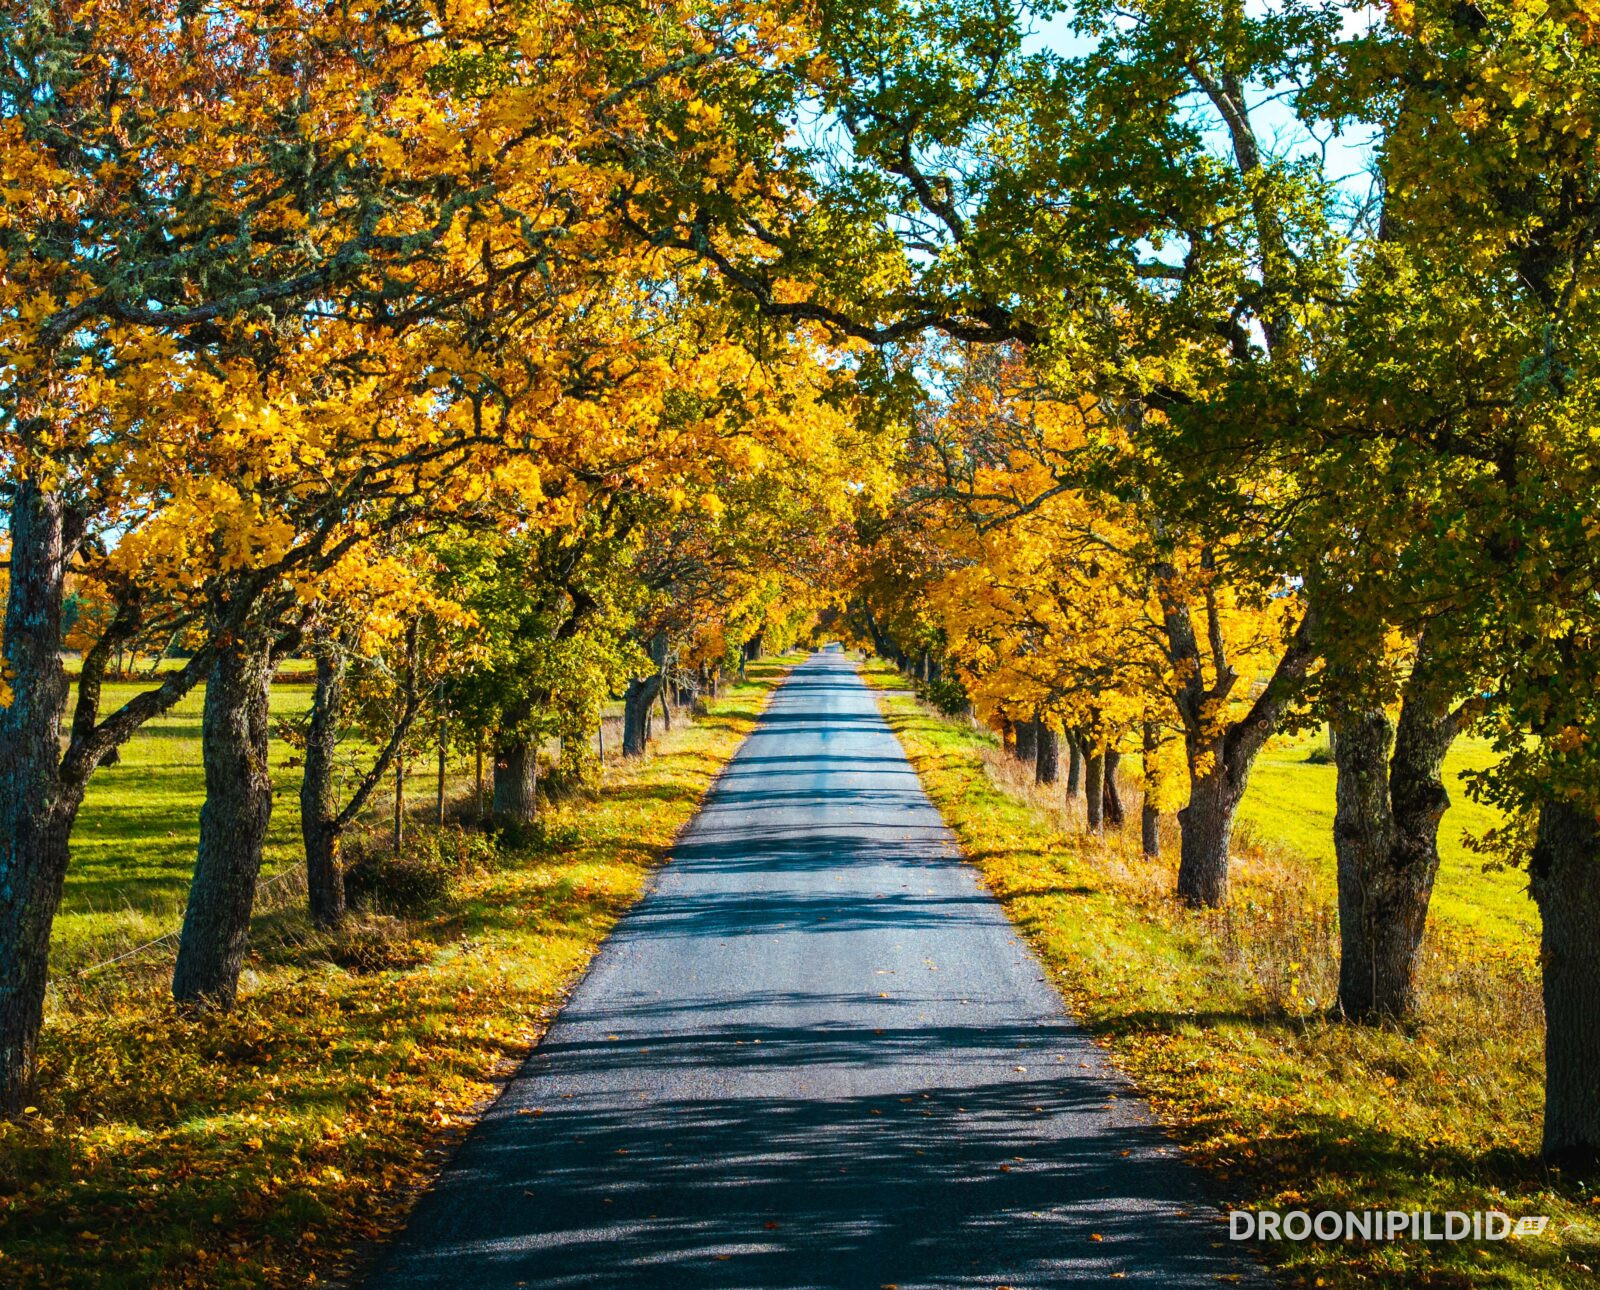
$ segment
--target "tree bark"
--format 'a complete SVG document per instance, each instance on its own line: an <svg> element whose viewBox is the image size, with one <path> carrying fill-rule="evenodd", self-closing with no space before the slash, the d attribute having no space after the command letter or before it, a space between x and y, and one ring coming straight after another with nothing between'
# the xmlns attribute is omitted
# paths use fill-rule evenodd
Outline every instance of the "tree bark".
<svg viewBox="0 0 1600 1290"><path fill-rule="evenodd" d="M1593 812L1567 801L1551 799L1541 803L1530 871L1531 890L1542 917L1541 953L1546 1024L1545 1059L1546 1075L1543 1153L1549 1163L1588 1170L1600 1162L1600 935L1600 827Z"/></svg>
<svg viewBox="0 0 1600 1290"><path fill-rule="evenodd" d="M0 1115L21 1111L34 1078L38 1032L42 1024L50 933L68 865L68 838L82 795L61 784L59 734L67 703L68 684L60 658L65 579L71 556L64 505L58 496L42 492L32 477L20 480L10 514L11 562L4 628L4 657L12 701L0 710Z"/></svg>
<svg viewBox="0 0 1600 1290"><path fill-rule="evenodd" d="M1046 722L1040 722L1037 728L1035 772L1035 784L1040 785L1052 785L1057 782L1059 775L1060 734Z"/></svg>
<svg viewBox="0 0 1600 1290"><path fill-rule="evenodd" d="M1180 860L1176 892L1184 902L1197 907L1218 907L1226 902L1229 890L1229 861L1232 831L1238 805L1246 786L1229 774L1227 764L1219 757L1213 769L1203 774L1191 773L1190 801L1178 812L1180 832Z"/></svg>
<svg viewBox="0 0 1600 1290"><path fill-rule="evenodd" d="M1108 746L1104 753L1103 780L1103 811L1105 823L1114 828L1120 828L1124 822L1125 815L1117 780L1117 772L1121 754L1117 749Z"/></svg>
<svg viewBox="0 0 1600 1290"><path fill-rule="evenodd" d="M1158 723L1148 720L1143 726L1142 741L1144 787L1141 814L1141 843L1144 856L1153 859L1160 856L1159 808L1158 804L1161 785L1159 761L1160 735Z"/></svg>
<svg viewBox="0 0 1600 1290"><path fill-rule="evenodd" d="M404 840L405 791L406 766L404 754L396 757L394 764L394 781L392 815L392 850L397 855L402 852Z"/></svg>
<svg viewBox="0 0 1600 1290"><path fill-rule="evenodd" d="M446 806L447 746L445 722L441 716L438 733L436 780L436 825L441 827L445 824Z"/></svg>
<svg viewBox="0 0 1600 1290"><path fill-rule="evenodd" d="M1351 1020L1406 1020L1419 1012L1417 972L1431 894L1439 865L1438 828L1450 800L1442 779L1444 758L1462 725L1464 708L1451 712L1423 639L1403 693L1398 725L1392 723L1381 705L1373 704L1348 712L1338 721L1332 737L1337 775L1334 835L1341 935L1340 1010Z"/></svg>
<svg viewBox="0 0 1600 1290"><path fill-rule="evenodd" d="M655 690L659 683L659 677L630 679L624 697L623 757L639 757L644 755L651 733L652 715Z"/></svg>
<svg viewBox="0 0 1600 1290"><path fill-rule="evenodd" d="M1283 718L1317 656L1314 641L1316 619L1311 606L1305 610L1264 689L1241 719L1218 728L1214 714L1227 700L1239 678L1227 657L1220 612L1214 596L1208 591L1205 598L1207 637L1213 682L1206 685L1204 662L1188 601L1170 590L1182 581L1170 564L1157 567L1156 589L1161 600L1168 655L1182 679L1173 696L1183 724L1190 783L1190 801L1179 813L1181 848L1177 887L1178 897L1195 906L1218 906L1228 899L1229 855L1234 819L1256 755Z"/></svg>
<svg viewBox="0 0 1600 1290"><path fill-rule="evenodd" d="M1084 761L1084 781L1087 831L1092 834L1099 834L1103 831L1104 817L1104 754L1098 749L1086 749Z"/></svg>
<svg viewBox="0 0 1600 1290"><path fill-rule="evenodd" d="M200 812L200 834L194 878L190 887L173 980L173 997L183 1005L227 1010L234 1004L248 938L249 922L272 805L272 789L268 761L268 703L272 659L265 641L235 640L220 646L208 678L202 724L202 752L207 796Z"/></svg>
<svg viewBox="0 0 1600 1290"><path fill-rule="evenodd" d="M1016 723L1015 756L1025 765L1036 765L1038 750L1038 735L1039 727L1037 722L1029 720Z"/></svg>
<svg viewBox="0 0 1600 1290"><path fill-rule="evenodd" d="M537 748L524 739L512 739L504 742L497 741L494 765L493 798L492 809L496 818L521 823L532 823L537 815Z"/></svg>
<svg viewBox="0 0 1600 1290"><path fill-rule="evenodd" d="M332 637L319 637L315 643L316 680L300 792L302 839L306 856L309 915L317 926L329 929L341 923L346 911L344 873L338 852L340 831L334 778L339 716L342 706L347 654Z"/></svg>
<svg viewBox="0 0 1600 1290"><path fill-rule="evenodd" d="M652 706L664 681L668 642L665 631L657 631L651 639L649 650L655 669L653 675L643 678L631 678L624 695L624 726L622 756L627 757L644 756L651 733ZM741 679L743 676L743 659L750 647L748 643L741 652Z"/></svg>
<svg viewBox="0 0 1600 1290"><path fill-rule="evenodd" d="M1068 801L1074 800L1081 791L1083 772L1083 755L1080 740L1069 731L1065 736L1068 753L1068 769L1065 790L1065 795Z"/></svg>

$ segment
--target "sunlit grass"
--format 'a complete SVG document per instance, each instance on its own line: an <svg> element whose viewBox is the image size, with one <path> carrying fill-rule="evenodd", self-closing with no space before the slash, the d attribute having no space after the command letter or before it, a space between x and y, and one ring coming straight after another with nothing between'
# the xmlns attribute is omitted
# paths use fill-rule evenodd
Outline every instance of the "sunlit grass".
<svg viewBox="0 0 1600 1290"><path fill-rule="evenodd" d="M677 723L642 763L609 766L598 798L569 800L547 811L554 825L576 825L577 843L556 852L519 851L461 879L443 908L411 920L362 916L343 937L315 933L297 908L277 910L256 919L242 1005L231 1016L196 1020L178 1015L165 1002L170 955L63 986L52 1007L43 1042L38 1107L17 1124L0 1125L0 1285L97 1288L287 1286L351 1274L400 1223L419 1188L436 1172L452 1140L528 1052L616 919L640 894L721 766L751 727L784 667L762 662L693 724ZM162 832L146 843L129 817L109 826L91 814L85 825L107 841L99 867L115 883L114 853L145 869L152 884L171 876L181 843ZM175 819L190 788L163 784L159 786ZM156 750L130 768L174 765ZM358 958L365 971L338 966Z"/></svg>
<svg viewBox="0 0 1600 1290"><path fill-rule="evenodd" d="M1479 836L1502 822L1498 812L1471 799L1461 775L1490 766L1493 754L1485 740L1466 738L1458 740L1445 759L1445 781L1452 803L1442 820L1439 835L1441 863L1433 900L1435 915L1532 953L1537 937L1537 911L1529 895L1526 874L1518 870L1485 870L1483 857L1469 850L1463 840L1466 835ZM1319 739L1305 735L1272 740L1257 760L1239 816L1247 834L1316 863L1318 877L1332 890L1334 867L1332 836L1335 770L1331 764L1315 765L1306 758Z"/></svg>
<svg viewBox="0 0 1600 1290"><path fill-rule="evenodd" d="M100 769L92 779L72 837L72 859L52 940L52 967L57 973L108 957L171 931L180 922L193 868L204 785L200 738L203 689L196 689L165 714L147 723L121 750L120 763ZM299 853L298 775L285 765L293 751L275 738L269 748L276 794L262 872L267 879L295 862ZM277 684L271 693L274 718L307 711L313 687L305 684ZM143 688L131 682L106 685L101 707L109 711Z"/></svg>
<svg viewBox="0 0 1600 1290"><path fill-rule="evenodd" d="M1518 925L1496 913L1466 919L1480 931L1468 937L1446 903L1428 935L1423 981L1428 1020L1413 1032L1347 1026L1328 1017L1337 971L1337 932L1326 865L1267 835L1273 815L1258 816L1258 840L1237 858L1235 900L1225 912L1193 913L1172 900L1177 838L1166 820L1163 860L1149 863L1139 853L1135 786L1127 831L1101 840L1084 838L1078 812L1063 807L1060 789L1040 792L988 733L933 713L905 692L897 675L874 663L868 677L887 690L880 702L933 798L989 887L1038 952L1071 1005L1212 1180L1220 1205L1290 1209L1502 1210L1551 1216L1550 1235L1500 1244L1272 1245L1267 1252L1291 1286L1590 1286L1600 1253L1600 1201L1586 1183L1548 1173L1538 1163L1542 1036L1537 973ZM1289 771L1277 787L1316 783ZM1472 885L1462 879L1455 899L1472 902ZM1296 815L1292 795L1277 809Z"/></svg>

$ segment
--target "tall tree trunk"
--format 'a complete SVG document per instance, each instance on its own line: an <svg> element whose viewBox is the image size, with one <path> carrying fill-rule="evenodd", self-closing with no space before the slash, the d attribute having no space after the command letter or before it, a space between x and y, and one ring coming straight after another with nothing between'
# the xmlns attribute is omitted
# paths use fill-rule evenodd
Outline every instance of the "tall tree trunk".
<svg viewBox="0 0 1600 1290"><path fill-rule="evenodd" d="M346 667L346 651L329 635L319 635L314 643L316 679L300 793L302 838L306 857L309 913L317 926L330 929L342 921L346 908L343 866L339 854L340 835L334 773L339 720Z"/></svg>
<svg viewBox="0 0 1600 1290"><path fill-rule="evenodd" d="M397 856L402 852L404 841L405 798L406 761L403 751L394 761L394 780L392 818L392 850Z"/></svg>
<svg viewBox="0 0 1600 1290"><path fill-rule="evenodd" d="M481 819L484 814L484 746L483 735L480 730L477 740L475 762L475 804L477 816ZM603 744L601 751L603 761Z"/></svg>
<svg viewBox="0 0 1600 1290"><path fill-rule="evenodd" d="M1037 722L1030 720L1016 723L1015 756L1025 765L1035 765L1037 761L1038 739L1039 726Z"/></svg>
<svg viewBox="0 0 1600 1290"><path fill-rule="evenodd" d="M1545 1059L1546 1075L1543 1153L1550 1163L1588 1169L1600 1162L1600 934L1600 827L1592 810L1553 798L1541 804L1530 870L1531 890L1542 918L1541 953L1546 1024Z"/></svg>
<svg viewBox="0 0 1600 1290"><path fill-rule="evenodd" d="M1074 800L1081 791L1083 768L1083 756L1081 743L1078 737L1070 732L1065 735L1068 753L1068 770L1065 791L1067 801Z"/></svg>
<svg viewBox="0 0 1600 1290"><path fill-rule="evenodd" d="M519 738L497 743L494 765L493 812L497 818L522 823L531 823L537 817L537 747L528 741Z"/></svg>
<svg viewBox="0 0 1600 1290"><path fill-rule="evenodd" d="M630 679L624 697L623 757L643 757L651 735L652 713L656 687L659 683L658 677Z"/></svg>
<svg viewBox="0 0 1600 1290"><path fill-rule="evenodd" d="M18 481L10 515L10 576L4 625L4 657L12 701L0 709L0 1115L21 1111L34 1077L37 1040L43 1017L50 932L68 868L68 837L83 793L61 783L59 735L68 700L68 684L60 658L66 573L72 554L65 507L58 495L43 492L31 476Z"/></svg>
<svg viewBox="0 0 1600 1290"><path fill-rule="evenodd" d="M648 651L655 666L654 674L645 678L631 678L624 696L624 732L622 753L624 757L638 757L644 755L651 733L651 709L664 682L669 642L665 631L657 631L651 638ZM752 647L748 644L740 651L742 660ZM741 661L741 678L743 678L743 662Z"/></svg>
<svg viewBox="0 0 1600 1290"><path fill-rule="evenodd" d="M1105 823L1114 828L1120 828L1124 822L1125 816L1117 779L1117 772L1120 761L1120 752L1109 745L1104 752L1103 785L1103 810Z"/></svg>
<svg viewBox="0 0 1600 1290"><path fill-rule="evenodd" d="M446 806L447 750L442 729L437 751L436 796L436 825L441 827L445 824Z"/></svg>
<svg viewBox="0 0 1600 1290"><path fill-rule="evenodd" d="M1178 812L1181 844L1177 888L1179 898L1196 907L1218 907L1226 902L1229 889L1229 862L1234 821L1246 784L1231 773L1229 764L1219 747L1213 754L1211 767L1202 773L1196 769L1196 760L1191 758L1189 802Z"/></svg>
<svg viewBox="0 0 1600 1290"><path fill-rule="evenodd" d="M1161 600L1168 654L1181 680L1172 696L1183 723L1190 782L1189 802L1179 813L1181 849L1177 886L1179 897L1191 905L1204 907L1222 905L1228 896L1229 857L1234 819L1256 755L1284 717L1316 657L1314 608L1308 605L1266 685L1242 718L1219 728L1215 718L1240 678L1228 658L1221 613L1212 590L1205 590L1206 633L1212 682L1206 683L1206 657L1202 654L1188 598L1176 590L1184 582L1170 564L1157 565L1156 588ZM1210 568L1211 552L1203 560Z"/></svg>
<svg viewBox="0 0 1600 1290"><path fill-rule="evenodd" d="M182 1004L223 1009L233 1006L248 939L249 922L272 805L272 789L268 761L268 704L272 658L265 642L239 640L220 647L208 678L202 724L202 755L206 785L195 871L188 898L173 981L173 997Z"/></svg>
<svg viewBox="0 0 1600 1290"><path fill-rule="evenodd" d="M1395 945L1386 914L1376 907L1394 841L1387 772L1394 728L1381 705L1343 715L1338 724L1336 738L1336 806L1334 833L1341 943L1339 1005L1346 1018L1363 1019L1379 1016L1380 977L1391 975Z"/></svg>
<svg viewBox="0 0 1600 1290"><path fill-rule="evenodd" d="M1159 759L1160 735L1158 723L1146 720L1142 732L1143 776L1144 782L1141 813L1141 841L1143 854L1148 858L1158 858L1160 854L1159 803L1161 776Z"/></svg>
<svg viewBox="0 0 1600 1290"><path fill-rule="evenodd" d="M1058 781L1059 773L1060 735L1048 722L1040 722L1036 742L1035 783L1039 785L1053 785Z"/></svg>
<svg viewBox="0 0 1600 1290"><path fill-rule="evenodd" d="M663 726L664 731L670 732L672 728L672 712L669 700L669 693L670 683L664 678L662 683L658 689L657 695L662 716Z"/></svg>
<svg viewBox="0 0 1600 1290"><path fill-rule="evenodd" d="M1104 753L1099 749L1091 747L1085 749L1084 766L1084 781L1087 831L1092 834L1099 834L1103 831L1104 819Z"/></svg>
<svg viewBox="0 0 1600 1290"><path fill-rule="evenodd" d="M1376 703L1344 714L1331 736L1337 770L1335 830L1341 943L1339 1002L1343 1015L1354 1020L1408 1019L1418 1013L1417 974L1428 909L1439 865L1438 828L1450 799L1443 783L1443 760L1462 725L1464 708L1451 711L1425 636L1404 689L1397 726Z"/></svg>

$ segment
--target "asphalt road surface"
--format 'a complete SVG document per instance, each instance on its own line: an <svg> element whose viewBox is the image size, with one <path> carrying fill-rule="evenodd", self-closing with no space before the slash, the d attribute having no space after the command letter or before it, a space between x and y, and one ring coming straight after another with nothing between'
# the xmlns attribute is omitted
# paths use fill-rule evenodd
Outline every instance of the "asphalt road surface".
<svg viewBox="0 0 1600 1290"><path fill-rule="evenodd" d="M622 922L534 1055L468 1139L370 1285L385 1290L443 1287L721 1288L1044 1287L1122 1284L1213 1287L1220 1275L1256 1281L1186 1167L1066 1014L1036 960L963 862L865 684L835 648L797 667L726 771L651 891Z"/></svg>

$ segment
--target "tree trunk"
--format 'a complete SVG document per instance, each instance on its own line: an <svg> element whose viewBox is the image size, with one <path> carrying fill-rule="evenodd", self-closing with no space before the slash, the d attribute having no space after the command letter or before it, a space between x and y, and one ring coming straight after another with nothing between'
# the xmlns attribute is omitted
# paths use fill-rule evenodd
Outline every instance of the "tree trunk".
<svg viewBox="0 0 1600 1290"><path fill-rule="evenodd" d="M72 554L65 509L58 496L42 492L33 477L18 481L10 515L11 561L4 626L4 660L12 701L0 709L0 1115L21 1111L34 1079L37 1040L43 1017L50 933L68 865L68 838L82 796L61 783L59 734L68 699L68 684L60 658L66 573Z"/></svg>
<svg viewBox="0 0 1600 1290"><path fill-rule="evenodd" d="M404 754L395 757L393 769L394 773L394 781L392 819L392 850L397 856L402 851L404 840L405 788L406 767Z"/></svg>
<svg viewBox="0 0 1600 1290"><path fill-rule="evenodd" d="M1065 791L1067 801L1075 800L1081 790L1083 771L1083 758L1082 749L1079 739L1069 732L1065 737L1068 751L1068 770Z"/></svg>
<svg viewBox="0 0 1600 1290"><path fill-rule="evenodd" d="M445 824L446 804L447 750L446 730L443 719L440 720L438 734L436 790L436 825L441 827Z"/></svg>
<svg viewBox="0 0 1600 1290"><path fill-rule="evenodd" d="M1196 775L1191 762L1190 800L1178 813L1181 843L1177 895L1187 903L1197 907L1219 907L1227 901L1229 886L1229 859L1232 829L1245 784L1231 777L1224 756L1219 750L1209 771Z"/></svg>
<svg viewBox="0 0 1600 1290"><path fill-rule="evenodd" d="M1157 722L1147 721L1143 725L1142 742L1144 787L1141 814L1141 834L1142 850L1145 857L1153 859L1160 856L1159 799L1161 785L1159 762L1160 737Z"/></svg>
<svg viewBox="0 0 1600 1290"><path fill-rule="evenodd" d="M1099 834L1103 831L1104 811L1104 790L1103 786L1104 756L1100 750L1086 750L1084 761L1084 781L1087 831L1092 834Z"/></svg>
<svg viewBox="0 0 1600 1290"><path fill-rule="evenodd" d="M1158 809L1146 801L1141 808L1141 840L1142 854L1149 859L1156 859L1160 857L1160 837L1159 822L1160 818Z"/></svg>
<svg viewBox="0 0 1600 1290"><path fill-rule="evenodd" d="M1339 1005L1346 1018L1365 1019L1379 1015L1380 977L1392 977L1395 945L1385 915L1378 910L1378 893L1391 853L1393 834L1387 773L1394 729L1383 707L1378 706L1343 716L1336 739L1336 805L1334 835L1341 943ZM1386 981L1387 993L1393 993L1393 979Z"/></svg>
<svg viewBox="0 0 1600 1290"><path fill-rule="evenodd" d="M1016 723L1015 756L1025 765L1036 765L1038 745L1038 723L1030 720Z"/></svg>
<svg viewBox="0 0 1600 1290"><path fill-rule="evenodd" d="M1108 746L1104 753L1103 780L1103 811L1105 823L1114 828L1119 828L1124 824L1125 814L1117 780L1117 772L1121 754L1117 749Z"/></svg>
<svg viewBox="0 0 1600 1290"><path fill-rule="evenodd" d="M302 838L306 856L309 912L316 926L332 928L343 919L346 908L343 867L338 852L339 840L338 813L334 777L339 717L346 666L346 654L336 641L323 637L316 642L316 681L300 793Z"/></svg>
<svg viewBox="0 0 1600 1290"><path fill-rule="evenodd" d="M658 630L651 638L649 652L655 667L654 675L644 678L631 678L624 696L624 732L622 754L625 758L644 756L651 733L651 710L658 692L664 684L668 644L666 633ZM748 643L741 651L741 680L743 677L743 659L752 646Z"/></svg>
<svg viewBox="0 0 1600 1290"><path fill-rule="evenodd" d="M1541 953L1546 1021L1545 1061L1546 1075L1543 1152L1547 1160L1558 1165L1588 1169L1600 1162L1600 934L1600 828L1594 814L1567 801L1548 800L1541 804L1530 870L1531 890L1542 917Z"/></svg>
<svg viewBox="0 0 1600 1290"><path fill-rule="evenodd" d="M1172 565L1157 564L1156 586L1162 605L1168 652L1182 679L1172 695L1183 723L1190 782L1190 801L1179 813L1181 852L1177 887L1180 898L1195 906L1218 906L1227 900L1229 855L1234 818L1256 755L1295 700L1317 655L1315 606L1307 606L1265 686L1243 717L1218 731L1214 718L1241 678L1227 657L1220 606L1209 590L1205 594L1207 637L1213 681L1207 686L1205 666L1188 600L1172 590L1182 582Z"/></svg>
<svg viewBox="0 0 1600 1290"><path fill-rule="evenodd" d="M1451 712L1424 637L1403 693L1398 726L1392 724L1382 706L1372 705L1346 713L1330 736L1337 768L1335 834L1341 942L1339 1002L1342 1013L1352 1020L1410 1019L1418 1012L1417 971L1432 889L1439 868L1438 828L1450 800L1442 779L1443 761L1461 726L1461 711Z"/></svg>
<svg viewBox="0 0 1600 1290"><path fill-rule="evenodd" d="M1035 784L1040 785L1053 785L1058 781L1059 773L1060 735L1049 723L1041 722L1037 728L1035 774Z"/></svg>
<svg viewBox="0 0 1600 1290"><path fill-rule="evenodd" d="M220 648L208 677L202 724L202 753L207 794L200 815L200 835L194 876L188 897L173 980L173 997L182 1004L223 1009L233 1006L248 939L250 917L272 805L272 789L268 761L268 700L271 676L270 652L265 643L234 641Z"/></svg>
<svg viewBox="0 0 1600 1290"><path fill-rule="evenodd" d="M669 701L669 683L664 679L662 684L658 688L657 695L662 716L663 726L664 731L670 732L672 728L672 713Z"/></svg>
<svg viewBox="0 0 1600 1290"><path fill-rule="evenodd" d="M519 823L532 823L537 815L537 748L526 741L518 739L497 745L494 764L493 813L498 818Z"/></svg>
<svg viewBox="0 0 1600 1290"><path fill-rule="evenodd" d="M643 757L651 735L652 713L656 687L659 683L658 677L630 679L624 698L623 757Z"/></svg>
<svg viewBox="0 0 1600 1290"><path fill-rule="evenodd" d="M481 821L484 814L484 755L483 736L480 731L477 739L475 763L475 799L476 813ZM601 751L603 761L603 745Z"/></svg>

